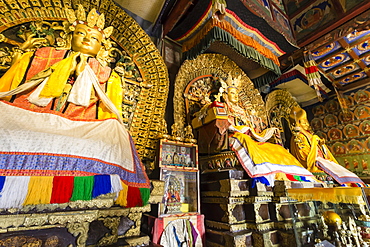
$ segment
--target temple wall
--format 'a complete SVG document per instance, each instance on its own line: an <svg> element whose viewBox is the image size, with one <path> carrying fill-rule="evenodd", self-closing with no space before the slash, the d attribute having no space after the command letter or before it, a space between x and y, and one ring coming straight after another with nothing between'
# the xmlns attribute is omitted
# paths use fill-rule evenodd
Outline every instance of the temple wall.
<svg viewBox="0 0 370 247"><path fill-rule="evenodd" d="M325 138L328 147L329 147L339 163L343 166L361 176L365 176L370 174L368 166L370 159L370 87L368 86L345 93L344 96L348 109L347 115L341 109L337 97L325 101L306 108L313 131L318 135Z"/></svg>

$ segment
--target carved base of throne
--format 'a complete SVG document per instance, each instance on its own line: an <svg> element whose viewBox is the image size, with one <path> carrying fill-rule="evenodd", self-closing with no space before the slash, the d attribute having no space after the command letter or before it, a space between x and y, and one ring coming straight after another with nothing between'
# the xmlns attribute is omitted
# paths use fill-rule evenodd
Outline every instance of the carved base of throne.
<svg viewBox="0 0 370 247"><path fill-rule="evenodd" d="M212 247L232 247L236 246L241 247L249 247L254 246L252 242L252 232L250 231L228 232L230 231L220 231L207 229L206 234L207 242L207 246Z"/></svg>
<svg viewBox="0 0 370 247"><path fill-rule="evenodd" d="M198 142L198 148L199 154L215 154L219 153L224 150L229 150L228 133L228 128L230 124L227 119L216 119L200 127L195 129L196 134Z"/></svg>
<svg viewBox="0 0 370 247"><path fill-rule="evenodd" d="M21 209L0 210L0 246L24 246L26 245L51 247L58 246L109 246L113 244L116 246L137 246L148 245L150 240L148 236L142 234L140 230L142 217L143 213L148 212L152 209L149 204L143 207L123 208L114 205L114 200L115 194L108 194L89 201L79 201L62 204L29 205ZM163 194L164 181L152 180L152 189L149 201L152 203L159 203Z"/></svg>
<svg viewBox="0 0 370 247"><path fill-rule="evenodd" d="M125 242L129 242L131 237L140 237L140 229L142 213L150 211L150 205L143 207L127 208L113 207L109 208L93 209L68 210L57 212L34 212L12 215L0 215L0 246L6 243L15 243L10 246L24 246L15 244L19 243L27 243L31 242L37 244L36 246L107 246L117 242L121 238L125 238ZM142 244L150 242L142 239ZM132 238L130 242L136 242ZM128 246L136 246L128 243Z"/></svg>
<svg viewBox="0 0 370 247"><path fill-rule="evenodd" d="M227 151L218 154L207 156L200 156L199 159L199 165L202 172L217 172L223 170L229 170L234 169L243 170L238 160L233 151Z"/></svg>

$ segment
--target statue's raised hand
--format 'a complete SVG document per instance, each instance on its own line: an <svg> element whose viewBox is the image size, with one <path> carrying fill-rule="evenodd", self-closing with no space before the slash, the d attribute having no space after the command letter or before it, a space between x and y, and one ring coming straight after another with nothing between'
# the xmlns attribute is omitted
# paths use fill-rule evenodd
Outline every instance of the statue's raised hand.
<svg viewBox="0 0 370 247"><path fill-rule="evenodd" d="M28 36L26 41L20 46L20 49L25 50L38 48L42 46L44 46L48 44L48 40L45 38L35 38L35 35L37 34L32 34Z"/></svg>

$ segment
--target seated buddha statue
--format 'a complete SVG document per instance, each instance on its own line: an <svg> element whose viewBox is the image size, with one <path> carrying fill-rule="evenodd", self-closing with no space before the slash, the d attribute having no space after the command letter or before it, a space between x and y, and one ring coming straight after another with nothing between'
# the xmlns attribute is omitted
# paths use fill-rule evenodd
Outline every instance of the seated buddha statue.
<svg viewBox="0 0 370 247"><path fill-rule="evenodd" d="M75 30L65 39L70 43L71 49L64 49L48 46L36 49L42 44L50 43L47 38L34 38L35 34L28 35L27 40L18 48L14 50L14 56L12 66L0 80L0 98L6 99L18 106L42 112L50 110L61 113L65 116L76 119L102 119L112 117L120 118L120 108L122 93L117 90L121 85L120 79L116 72L102 62L98 57L105 49L105 45L112 31L112 26L103 30L103 24L99 24L99 15L90 12L90 16L94 16L95 20L90 18L90 23L72 17L70 30ZM107 98L106 92L121 96L110 99ZM105 93L104 89L109 79L109 87ZM80 13L85 10L80 8Z"/></svg>
<svg viewBox="0 0 370 247"><path fill-rule="evenodd" d="M50 46L38 47L49 42L44 38L36 38L32 35L16 50L11 68L0 78L0 109L2 116L0 123L0 135L3 139L0 143L0 176L6 176L5 183L4 188L17 190L21 186L6 186L16 175L20 179L36 180L33 184L41 187L50 185L60 190L49 195L48 199L27 201L7 204L5 200L12 201L3 193L13 194L3 190L0 199L0 208L19 207L23 205L42 203L63 203L80 198L73 197L73 178L92 179L89 183L97 186L90 189L90 195L84 198L95 197L94 190L106 193L125 191L120 204L124 206L137 206L141 200L140 189L149 189L149 181L139 158L131 137L122 123L121 111L122 99L121 77L98 58L106 51L106 46L109 42L108 38L112 31L112 27L104 28L104 15L92 9L87 17L83 6L79 5L76 15L71 9L65 11L70 23L69 32L66 36L66 43L70 43L70 49L63 49ZM47 182L40 182L41 178L51 180ZM33 191L29 186L28 193ZM38 198L38 194L31 198ZM68 183L72 184L65 188ZM65 197L59 196L64 193Z"/></svg>
<svg viewBox="0 0 370 247"><path fill-rule="evenodd" d="M230 133L230 146L235 153L239 161L250 177L266 184L274 185L274 180L309 181L315 181L313 174L303 167L300 162L283 147L277 144L265 142L274 135L276 128L268 128L259 134L252 122L253 117L250 113L245 111L239 104L238 88L234 85L224 85L223 96L228 112L230 125L229 129Z"/></svg>
<svg viewBox="0 0 370 247"><path fill-rule="evenodd" d="M363 184L363 181L355 174L338 164L335 158L325 144L325 140L314 134L311 131L310 125L307 119L306 111L299 107L295 107L291 109L290 118L290 124L292 128L294 136L291 140L290 151L300 162L303 166L313 173L325 173L331 176L334 180L340 184L347 184L358 183Z"/></svg>

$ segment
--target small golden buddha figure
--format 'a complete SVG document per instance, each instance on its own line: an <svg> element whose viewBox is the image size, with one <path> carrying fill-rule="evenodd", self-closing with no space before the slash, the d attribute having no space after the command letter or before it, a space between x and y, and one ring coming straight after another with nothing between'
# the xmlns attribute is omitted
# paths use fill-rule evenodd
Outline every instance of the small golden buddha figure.
<svg viewBox="0 0 370 247"><path fill-rule="evenodd" d="M308 156L310 152L311 148L311 144L310 143L314 136L311 132L310 124L307 119L306 113L303 109L297 108L292 110L290 117L290 124L294 123L294 130L295 137L291 141L291 152L309 171L314 172L323 172L312 163L307 164ZM316 140L321 144L324 144L324 140L315 135Z"/></svg>
<svg viewBox="0 0 370 247"><path fill-rule="evenodd" d="M336 160L328 148L325 144L325 140L316 135L312 134L305 110L299 107L293 107L290 114L290 122L294 136L291 140L290 151L301 163L305 168L314 173L324 173L329 174L340 184L363 183L363 181L355 174L340 165Z"/></svg>
<svg viewBox="0 0 370 247"><path fill-rule="evenodd" d="M176 141L183 141L184 137L183 139L183 132L180 128L178 123L174 123L171 127L171 138Z"/></svg>
<svg viewBox="0 0 370 247"><path fill-rule="evenodd" d="M167 123L165 119L160 120L162 121L162 124L160 125L160 129L158 129L158 138L161 138L166 139L170 138L170 135L168 134Z"/></svg>
<svg viewBox="0 0 370 247"><path fill-rule="evenodd" d="M188 143L196 143L197 141L198 140L194 139L193 129L192 129L191 125L187 125L184 130L184 141Z"/></svg>

